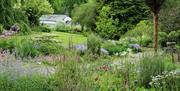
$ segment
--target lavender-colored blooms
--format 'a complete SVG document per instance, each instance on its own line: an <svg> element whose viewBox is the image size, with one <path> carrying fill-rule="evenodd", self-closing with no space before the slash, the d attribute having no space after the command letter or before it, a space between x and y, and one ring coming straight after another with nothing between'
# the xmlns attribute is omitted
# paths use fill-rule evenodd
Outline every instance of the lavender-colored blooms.
<svg viewBox="0 0 180 91"><path fill-rule="evenodd" d="M30 75L35 73L44 74L42 75L47 75L47 76L55 73L55 68L53 67L46 67L39 65L32 64L26 65L23 64L25 63L20 60L18 60L13 56L15 55L6 54L6 56L2 59L0 61L0 74L5 74L5 73L9 74L12 79L16 79L15 77L23 75Z"/></svg>
<svg viewBox="0 0 180 91"><path fill-rule="evenodd" d="M109 55L109 53L106 49L102 48L101 49L101 53L105 55Z"/></svg>
<svg viewBox="0 0 180 91"><path fill-rule="evenodd" d="M140 50L141 52L141 46L138 44L131 44L130 46L134 49L139 52Z"/></svg>
<svg viewBox="0 0 180 91"><path fill-rule="evenodd" d="M75 44L75 48L77 51L84 52L87 50L87 46L81 44L77 44L76 46Z"/></svg>
<svg viewBox="0 0 180 91"><path fill-rule="evenodd" d="M76 47L75 48L77 51L84 52L87 50L87 46L86 46L82 44L78 44L74 46ZM106 49L102 48L100 50L102 54L107 55L109 55L109 53Z"/></svg>

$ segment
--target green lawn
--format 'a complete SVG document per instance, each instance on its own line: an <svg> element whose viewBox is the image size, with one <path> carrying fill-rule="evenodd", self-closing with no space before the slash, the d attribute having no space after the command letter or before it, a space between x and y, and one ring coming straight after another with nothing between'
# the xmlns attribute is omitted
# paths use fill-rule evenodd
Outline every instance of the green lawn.
<svg viewBox="0 0 180 91"><path fill-rule="evenodd" d="M52 34L54 34L58 36L56 39L57 39L61 41L62 41L63 45L68 45L69 44L69 40L72 40L73 44L86 44L87 38L82 35L78 34L74 34L61 32L52 32Z"/></svg>
<svg viewBox="0 0 180 91"><path fill-rule="evenodd" d="M53 35L51 36L57 36L53 38L57 40L60 41L61 41L62 45L67 46L69 45L69 40L72 40L73 45L76 44L86 44L87 40L87 38L80 34L76 34L61 32L55 32L47 33L35 32L30 35L22 36L25 37L32 38L40 36L46 36L51 35L49 36Z"/></svg>

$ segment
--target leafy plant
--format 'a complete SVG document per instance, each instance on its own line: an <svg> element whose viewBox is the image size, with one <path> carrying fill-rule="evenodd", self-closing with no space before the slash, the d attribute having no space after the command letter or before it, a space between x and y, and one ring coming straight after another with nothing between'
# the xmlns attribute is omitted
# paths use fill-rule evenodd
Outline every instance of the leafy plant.
<svg viewBox="0 0 180 91"><path fill-rule="evenodd" d="M61 23L58 23L55 29L55 31L62 32L70 32L72 30L70 26L66 26L65 24L60 22Z"/></svg>
<svg viewBox="0 0 180 91"><path fill-rule="evenodd" d="M106 37L105 38L115 39L118 40L124 34L129 30L135 27L135 25L141 21L142 20L146 19L149 14L148 8L145 5L142 1L134 0L121 0L107 1L98 0L97 15L97 20L96 24L97 28L96 27L97 31L95 31L100 33L98 34L102 34L101 33ZM102 31L102 32L98 32L100 31Z"/></svg>
<svg viewBox="0 0 180 91"><path fill-rule="evenodd" d="M29 91L33 91L31 90L38 91L53 91L53 89L51 88L49 83L47 82L49 81L48 77L46 77L42 75L38 75L33 73L33 74L28 76L28 75L26 76L14 75L14 77L12 77L13 74L12 73L14 72L10 73L7 72L3 74L1 72L0 77L0 89L4 91L25 91L23 90Z"/></svg>
<svg viewBox="0 0 180 91"><path fill-rule="evenodd" d="M35 28L34 31L43 32L48 32L48 33L52 31L52 29L50 27L46 26L39 26Z"/></svg>
<svg viewBox="0 0 180 91"><path fill-rule="evenodd" d="M27 34L31 32L31 28L30 25L22 21L19 23L20 28L20 32L23 34Z"/></svg>
<svg viewBox="0 0 180 91"><path fill-rule="evenodd" d="M39 55L39 52L36 48L33 42L32 42L25 38L25 39L14 40L16 41L16 42L14 46L15 47L15 51L16 55L22 58L31 57L35 57Z"/></svg>
<svg viewBox="0 0 180 91"><path fill-rule="evenodd" d="M37 49L37 50L43 54L44 55L52 55L52 54L56 55L64 51L63 47L59 46L55 44L53 45L54 44L44 43L40 43Z"/></svg>
<svg viewBox="0 0 180 91"><path fill-rule="evenodd" d="M166 0L163 6L161 11L160 12L159 16L160 26L161 31L168 33L172 31L176 31L180 29L180 15L179 17L180 11L180 3L179 5L180 1L178 0Z"/></svg>
<svg viewBox="0 0 180 91"><path fill-rule="evenodd" d="M0 24L0 34L4 31L3 27L4 26Z"/></svg>
<svg viewBox="0 0 180 91"><path fill-rule="evenodd" d="M179 42L179 39L177 38L180 38L180 34L178 34L178 31L171 31L168 36L168 40L174 42Z"/></svg>
<svg viewBox="0 0 180 91"><path fill-rule="evenodd" d="M138 77L139 85L141 86L145 86L146 88L150 87L149 82L151 81L151 77L154 76L162 74L163 71L165 71L165 67L164 58L162 56L158 55L147 55L143 57L144 58L140 60L139 69Z"/></svg>
<svg viewBox="0 0 180 91"><path fill-rule="evenodd" d="M43 14L49 14L53 13L53 9L50 4L47 0L25 0L23 6L22 5L23 10L25 10L27 17L28 15L28 19L29 21L31 26L39 25L39 17Z"/></svg>
<svg viewBox="0 0 180 91"><path fill-rule="evenodd" d="M96 8L97 4L96 0L85 0L88 2L84 4L79 5L81 6L76 6L72 12L73 19L76 24L76 22L80 23L82 28L81 29L83 32L84 28L85 27L86 27L90 29L94 29L95 22L96 12Z"/></svg>
<svg viewBox="0 0 180 91"><path fill-rule="evenodd" d="M159 32L159 43L162 47L166 47L166 43L168 40L168 34L165 32Z"/></svg>
<svg viewBox="0 0 180 91"><path fill-rule="evenodd" d="M134 38L138 41L136 42L142 46L147 47L151 42L152 44L152 40L153 40L151 36L153 35L153 31L152 24L150 21L146 20L143 20L139 22L134 29L128 31L123 37Z"/></svg>
<svg viewBox="0 0 180 91"><path fill-rule="evenodd" d="M79 6L81 4L86 2L88 0L60 0L62 1L56 0L48 0L51 4L53 8L55 11L55 13L68 13L66 14L71 15L72 13L73 8L74 10L74 6L78 5ZM59 7L60 6L62 7Z"/></svg>
<svg viewBox="0 0 180 91"><path fill-rule="evenodd" d="M33 41L35 45L37 50L42 54L45 55L49 55L53 54L56 55L60 53L63 53L65 51L61 44L61 42L52 38L56 37L57 36L49 35L45 35L43 36L37 37L32 40Z"/></svg>
<svg viewBox="0 0 180 91"><path fill-rule="evenodd" d="M153 86L155 88L159 91L170 91L168 90L177 91L180 89L179 84L180 86L180 70L178 69L174 70L173 70L169 72L165 71L165 73L164 71L162 75L153 76L152 79L151 83L150 81L151 86Z"/></svg>
<svg viewBox="0 0 180 91"><path fill-rule="evenodd" d="M92 86L93 84L91 83L91 79L87 77L91 74L88 75L87 72L88 74L87 70L84 70L86 69L75 61L67 61L65 62L60 62L62 63L58 66L58 70L56 74L55 73L56 83L54 83L58 85L56 89L56 90L61 91L73 91L71 90L76 91L90 91L92 90Z"/></svg>
<svg viewBox="0 0 180 91"><path fill-rule="evenodd" d="M87 42L88 52L89 50L90 54L96 55L100 55L101 45L101 38L94 34L90 34L88 37Z"/></svg>
<svg viewBox="0 0 180 91"><path fill-rule="evenodd" d="M105 47L108 51L109 53L109 55L114 55L118 54L118 55L122 52L127 50L127 46L121 45L109 45Z"/></svg>
<svg viewBox="0 0 180 91"><path fill-rule="evenodd" d="M10 28L11 24L12 25L14 21L14 19L9 19L12 18L14 15L13 16L14 12L13 3L16 1L10 0L1 0L0 2L1 6L0 4L0 10L3 12L0 12L0 16L2 16L0 19L0 24L3 24L4 26L4 28Z"/></svg>
<svg viewBox="0 0 180 91"><path fill-rule="evenodd" d="M116 32L117 28L116 26L118 23L118 19L114 20L113 20L112 16L109 18L110 15L107 14L110 12L111 8L108 6L104 6L100 12L100 14L98 18L97 16L98 22L96 22L96 27L97 25L96 29L97 33L102 37L104 38L111 39L115 38L117 34L117 30Z"/></svg>

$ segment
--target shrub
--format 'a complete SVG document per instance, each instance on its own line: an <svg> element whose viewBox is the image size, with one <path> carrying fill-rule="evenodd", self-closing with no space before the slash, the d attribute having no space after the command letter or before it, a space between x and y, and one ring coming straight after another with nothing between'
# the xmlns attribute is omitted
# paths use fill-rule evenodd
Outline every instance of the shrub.
<svg viewBox="0 0 180 91"><path fill-rule="evenodd" d="M3 27L4 26L0 24L0 34L4 31Z"/></svg>
<svg viewBox="0 0 180 91"><path fill-rule="evenodd" d="M171 58L170 59L169 55L162 55L156 54L158 55L146 55L143 57L144 58L140 60L139 70L138 77L139 85L148 88L150 87L150 82L152 81L152 77L155 76L162 75L163 72L166 71L168 72L173 70L177 69L177 67L174 63L173 65Z"/></svg>
<svg viewBox="0 0 180 91"><path fill-rule="evenodd" d="M168 38L168 34L165 32L159 32L159 43L162 47L166 47L166 43Z"/></svg>
<svg viewBox="0 0 180 91"><path fill-rule="evenodd" d="M76 25L72 27L72 30L75 32L83 32L82 28L81 27L83 26L77 25Z"/></svg>
<svg viewBox="0 0 180 91"><path fill-rule="evenodd" d="M25 23L25 22L22 21L19 25L20 25L20 32L24 34L28 34L31 30L31 29L30 25Z"/></svg>
<svg viewBox="0 0 180 91"><path fill-rule="evenodd" d="M37 69L33 69L29 66L25 66L23 62L21 60L17 60L14 56L7 53L6 56L6 58L2 61L1 59L0 68L1 68L0 73L0 90L3 91L36 91L52 91L52 88L50 86L50 76L46 75L44 75L44 72L42 72L38 73L39 68ZM31 64L31 66L32 66L34 67L35 66Z"/></svg>
<svg viewBox="0 0 180 91"><path fill-rule="evenodd" d="M90 91L92 90L92 86L91 79L87 77L91 74L88 75L86 71L83 67L84 66L82 66L75 61L67 61L65 62L60 62L62 63L58 66L58 70L55 75L56 81L57 86L56 90L61 91Z"/></svg>
<svg viewBox="0 0 180 91"><path fill-rule="evenodd" d="M109 53L109 55L114 55L118 54L118 55L122 52L127 50L127 46L121 45L109 45L105 47L108 51Z"/></svg>
<svg viewBox="0 0 180 91"><path fill-rule="evenodd" d="M165 72L165 63L163 62L164 60L162 56L158 55L153 55L155 56L149 55L147 55L143 57L144 58L140 60L139 69L138 77L139 85L141 86L145 86L146 88L150 87L149 83L151 80L151 76L155 76L161 74L164 70Z"/></svg>
<svg viewBox="0 0 180 91"><path fill-rule="evenodd" d="M153 43L153 39L150 37L144 37L140 42L141 46L146 47L150 46L151 43Z"/></svg>
<svg viewBox="0 0 180 91"><path fill-rule="evenodd" d="M48 82L49 82L49 78L42 75L41 75L33 74L35 75L21 77L16 80L14 85L15 87L19 87L17 91L22 90L20 89L28 91L34 91L32 90L37 91L51 91L54 89L52 88L51 87Z"/></svg>
<svg viewBox="0 0 180 91"><path fill-rule="evenodd" d="M7 45L7 40L3 39L1 39L0 42L0 49L5 50L6 49L8 44Z"/></svg>
<svg viewBox="0 0 180 91"><path fill-rule="evenodd" d="M151 22L147 20L142 20L144 21L140 21L136 26L134 29L128 31L123 37L124 37L134 38L138 41L136 42L142 46L147 47L150 43L151 45L153 38L152 40L153 30L152 23Z"/></svg>
<svg viewBox="0 0 180 91"><path fill-rule="evenodd" d="M123 77L122 73L120 71L116 70L117 71L105 71L106 72L100 71L102 72L98 71L96 72L98 73L96 73L98 77L96 79L98 80L95 82L97 91L127 91L126 87L125 87L123 82L125 79ZM114 73L112 74L111 72L112 72Z"/></svg>
<svg viewBox="0 0 180 91"><path fill-rule="evenodd" d="M53 30L47 26L39 26L35 28L34 31L43 32L51 32Z"/></svg>
<svg viewBox="0 0 180 91"><path fill-rule="evenodd" d="M19 57L23 58L28 57L34 57L39 55L39 52L38 51L35 47L34 43L28 40L28 38L21 38L23 39L19 38L13 37L11 38L7 40L8 39L4 40L1 40L0 43L0 48L2 48L4 50L9 50L11 54L12 53L15 53L16 57Z"/></svg>
<svg viewBox="0 0 180 91"><path fill-rule="evenodd" d="M179 38L180 40L180 30L176 31L172 31L168 34L165 32L159 32L159 42L162 47L166 47L166 42L171 41L172 42L176 42L177 44L180 43Z"/></svg>
<svg viewBox="0 0 180 91"><path fill-rule="evenodd" d="M31 39L27 38L11 37L13 38L7 39L2 39L0 42L0 48L4 49L2 50L7 50L11 52L9 53L15 53L16 57L26 58L27 57L35 57L40 55L41 54L45 55L56 54L64 53L65 50L64 49L59 43L59 42L49 39L45 39L35 40L32 41ZM48 36L43 36L46 37L48 38Z"/></svg>
<svg viewBox="0 0 180 91"><path fill-rule="evenodd" d="M20 39L14 37L8 40L6 40L6 43L5 50L9 50L12 54L13 53L15 48L16 42L17 41Z"/></svg>
<svg viewBox="0 0 180 91"><path fill-rule="evenodd" d="M47 43L40 43L39 45L38 43L38 47L37 50L44 55L48 55L55 54L53 55L57 54L56 55L64 51L63 49L64 48L54 43L51 44Z"/></svg>
<svg viewBox="0 0 180 91"><path fill-rule="evenodd" d="M95 55L97 55L95 54L100 55L101 45L101 38L94 34L90 34L87 39L87 44L88 50L91 54Z"/></svg>
<svg viewBox="0 0 180 91"><path fill-rule="evenodd" d="M22 58L31 57L35 57L39 55L39 53L37 49L36 48L34 43L25 38L23 39L15 40L16 42L14 46L15 47L15 51L16 55Z"/></svg>
<svg viewBox="0 0 180 91"><path fill-rule="evenodd" d="M180 42L179 37L180 39L180 36L179 31L171 31L168 36L168 41L172 41L178 43Z"/></svg>
<svg viewBox="0 0 180 91"><path fill-rule="evenodd" d="M160 28L163 32L167 32L168 33L172 31L176 31L176 30L180 29L180 14L179 16L180 12L180 3L179 5L180 1L178 0L167 0L164 4L160 12L159 18L159 22Z"/></svg>
<svg viewBox="0 0 180 91"><path fill-rule="evenodd" d="M72 30L70 26L67 26L63 23L59 23L56 27L56 29L55 30L59 32L70 32Z"/></svg>
<svg viewBox="0 0 180 91"><path fill-rule="evenodd" d="M34 39L33 40L37 50L44 55L57 54L64 52L64 48L61 46L59 41L57 40L53 40L54 36L55 37L57 36L48 35L44 35L39 37L38 37Z"/></svg>
<svg viewBox="0 0 180 91"><path fill-rule="evenodd" d="M129 49L129 40L128 42L125 38L124 40L120 40L120 42L112 42L114 41L105 43L103 47L109 52L109 55L117 55L118 53L118 55L122 52L126 51L127 49L128 47Z"/></svg>
<svg viewBox="0 0 180 91"><path fill-rule="evenodd" d="M13 37L9 39L1 39L0 43L0 47L1 49L10 51L10 53L16 52L15 51L15 46L17 41L19 41L19 39L14 37Z"/></svg>
<svg viewBox="0 0 180 91"><path fill-rule="evenodd" d="M2 74L1 72L0 77L0 89L4 91L51 91L53 90L50 86L48 82L49 81L48 77L43 76L41 75L33 74L29 76L27 75L28 76L24 75L26 76L21 76L12 74L13 72L11 73L4 73ZM13 75L13 77L11 76Z"/></svg>

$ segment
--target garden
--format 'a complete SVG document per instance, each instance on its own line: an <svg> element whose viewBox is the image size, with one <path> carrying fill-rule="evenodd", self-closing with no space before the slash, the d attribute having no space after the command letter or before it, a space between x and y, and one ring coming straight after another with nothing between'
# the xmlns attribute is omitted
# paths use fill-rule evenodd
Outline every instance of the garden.
<svg viewBox="0 0 180 91"><path fill-rule="evenodd" d="M180 91L180 11L180 0L1 0L0 3L0 82L0 91ZM56 25L51 26L47 24L42 23L40 19L44 15L49 16L48 19L58 16L60 21L62 16L67 16L73 19L72 20L64 23L65 18L60 22L58 21ZM55 20L47 22L54 24Z"/></svg>

